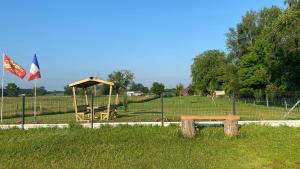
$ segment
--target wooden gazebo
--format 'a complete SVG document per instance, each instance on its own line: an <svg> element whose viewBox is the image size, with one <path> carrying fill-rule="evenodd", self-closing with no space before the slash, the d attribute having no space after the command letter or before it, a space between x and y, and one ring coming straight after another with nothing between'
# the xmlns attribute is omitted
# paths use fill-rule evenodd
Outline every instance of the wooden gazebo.
<svg viewBox="0 0 300 169"><path fill-rule="evenodd" d="M69 84L70 85L68 86L72 88L73 94L74 104L76 121L85 121L85 113L86 115L89 111L87 110L90 108L89 106L87 94L87 88L93 86L100 84L109 85L110 88L109 93L108 104L105 111L100 112L100 119L103 120L105 119L108 120L110 116L112 89L112 85L113 87L114 83L108 81L102 80L98 78L92 77L91 77ZM85 98L85 105L79 105L77 104L76 93L76 88L81 88L84 90ZM92 112L94 111L90 111L90 113Z"/></svg>

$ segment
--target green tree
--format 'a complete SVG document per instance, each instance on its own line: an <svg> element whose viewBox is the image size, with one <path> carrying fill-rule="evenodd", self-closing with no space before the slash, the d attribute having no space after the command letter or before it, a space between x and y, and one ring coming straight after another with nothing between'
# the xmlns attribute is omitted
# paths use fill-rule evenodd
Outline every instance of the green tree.
<svg viewBox="0 0 300 169"><path fill-rule="evenodd" d="M273 6L269 8L264 8L260 11L259 11L258 15L257 24L259 31L259 36L263 33L264 29L272 27L273 22L282 14L282 9L276 6Z"/></svg>
<svg viewBox="0 0 300 169"><path fill-rule="evenodd" d="M240 85L238 71L238 69L236 65L232 63L229 63L224 66L224 74L221 78L224 82L222 86L223 90L225 90L227 94L230 94L234 92L237 93L239 91Z"/></svg>
<svg viewBox="0 0 300 169"><path fill-rule="evenodd" d="M258 37L259 32L257 22L258 19L257 14L255 11L248 11L242 19L242 22L237 25L238 38L237 41L238 41L240 54L243 55L246 53L247 53L249 47L252 47L255 42L257 35Z"/></svg>
<svg viewBox="0 0 300 169"><path fill-rule="evenodd" d="M139 91L143 93L148 93L149 91L149 89L143 85L144 84L132 82L132 84L130 86L129 90L134 91Z"/></svg>
<svg viewBox="0 0 300 169"><path fill-rule="evenodd" d="M110 87L107 85L98 85L96 91L97 89L97 95L108 95L109 93L110 88L109 90ZM116 92L114 91L111 93L116 94Z"/></svg>
<svg viewBox="0 0 300 169"><path fill-rule="evenodd" d="M113 87L117 94L120 94L121 92L125 92L130 84L132 83L134 78L134 74L128 70L123 70L121 71L114 71L113 73L109 74L108 79L114 83L114 85Z"/></svg>
<svg viewBox="0 0 300 169"><path fill-rule="evenodd" d="M229 32L226 35L226 42L227 48L229 52L229 58L238 63L242 57L250 52L249 49L254 46L256 40L264 29L271 26L273 21L282 13L281 9L275 6L273 6L269 8L263 8L261 11L257 12L253 11L249 11L242 17L242 21L241 22L237 24L236 28L229 28Z"/></svg>
<svg viewBox="0 0 300 169"><path fill-rule="evenodd" d="M296 8L300 8L300 0L286 0L283 2L287 5L289 5L287 6L291 8L292 7Z"/></svg>
<svg viewBox="0 0 300 169"><path fill-rule="evenodd" d="M300 89L299 85L300 81L300 75L299 77L300 67L300 10L296 8L289 8L281 15L274 22L272 27L266 31L267 38L269 42L273 44L272 52L267 58L270 65L270 71L271 77L270 82L278 88L292 91Z"/></svg>
<svg viewBox="0 0 300 169"><path fill-rule="evenodd" d="M14 96L15 96L15 97L19 95L20 93L19 94L20 88L14 83L8 83L5 89L6 95L11 97Z"/></svg>
<svg viewBox="0 0 300 169"><path fill-rule="evenodd" d="M250 47L250 52L247 54L241 59L239 73L240 82L242 91L253 92L261 90L265 90L266 86L267 86L269 77L268 76L268 67L266 62L266 58L269 53L270 53L271 47L269 43L265 39L261 38L256 41L255 45L251 48Z"/></svg>
<svg viewBox="0 0 300 169"><path fill-rule="evenodd" d="M232 27L228 29L230 30L228 31L230 32L226 33L226 43L227 49L229 52L229 60L230 58L233 62L237 61L238 58L240 58L238 40L238 34L234 27L233 29Z"/></svg>
<svg viewBox="0 0 300 169"><path fill-rule="evenodd" d="M188 92L189 95L193 95L196 94L195 90L195 86L193 84L189 84L188 89L189 89Z"/></svg>
<svg viewBox="0 0 300 169"><path fill-rule="evenodd" d="M211 95L214 90L222 89L222 86L224 82L223 77L225 73L225 68L228 63L225 53L223 51L215 50L208 50L199 55L194 58L194 62L191 67L192 84L195 88L195 90L199 91L206 94L211 92Z"/></svg>
<svg viewBox="0 0 300 169"><path fill-rule="evenodd" d="M113 73L109 74L108 79L114 83L114 85L113 87L115 91L117 96L116 101L118 105L119 103L119 94L125 93L129 85L133 82L134 76L134 75L131 71L127 70L123 70L121 71L114 71ZM123 100L124 98L123 104L124 102L125 109L127 109L127 95L124 95Z"/></svg>
<svg viewBox="0 0 300 169"><path fill-rule="evenodd" d="M258 12L252 11L247 12L243 17L242 22L238 24L236 29L230 28L227 34L227 39L226 41L228 50L230 52L228 56L230 64L226 66L224 79L225 83L224 82L223 88L229 93L235 90L241 89L241 91L249 91L257 93L263 93L271 81L271 76L272 72L271 67L271 63L275 60L270 58L274 57L273 50L274 42L273 42L267 38L268 34L272 31L274 24L273 24L283 13L281 9L275 6L268 8L264 8ZM274 88L274 85L271 86Z"/></svg>
<svg viewBox="0 0 300 169"><path fill-rule="evenodd" d="M47 91L45 87L43 86L39 87L38 86L36 90L37 96L42 96L47 94ZM34 94L34 90L33 88L33 92Z"/></svg>
<svg viewBox="0 0 300 169"><path fill-rule="evenodd" d="M71 89L68 85L64 87L64 94L67 95L72 95L72 87Z"/></svg>
<svg viewBox="0 0 300 169"><path fill-rule="evenodd" d="M185 87L184 86L182 83L178 83L176 86L176 95L181 96L181 92L180 94L181 90Z"/></svg>
<svg viewBox="0 0 300 169"><path fill-rule="evenodd" d="M153 93L159 96L160 95L164 92L165 88L165 87L162 83L154 82L152 85L151 89L150 89L152 93Z"/></svg>
<svg viewBox="0 0 300 169"><path fill-rule="evenodd" d="M247 53L249 47L253 46L257 37L259 33L258 25L257 24L258 18L258 14L254 11L248 11L242 19L242 22L237 24L236 30L235 28L229 28L229 32L226 34L227 40L226 38L227 49L229 50L230 54L230 58L234 59L237 61L239 61L243 55Z"/></svg>

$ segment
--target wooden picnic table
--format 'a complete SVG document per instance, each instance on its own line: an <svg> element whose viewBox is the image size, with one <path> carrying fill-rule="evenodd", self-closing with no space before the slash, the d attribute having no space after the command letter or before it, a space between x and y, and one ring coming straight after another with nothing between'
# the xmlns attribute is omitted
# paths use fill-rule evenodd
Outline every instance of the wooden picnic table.
<svg viewBox="0 0 300 169"><path fill-rule="evenodd" d="M94 106L93 108L94 112L93 110L94 114L94 119L98 118L97 116L96 118L96 113L99 112L103 112L105 110L105 106ZM88 117L91 118L92 108L93 107L89 106L87 108Z"/></svg>
<svg viewBox="0 0 300 169"><path fill-rule="evenodd" d="M94 111L100 110L101 111L107 108L105 107L107 106L95 106L93 107ZM89 105L87 108L88 111L91 111L92 109L91 105L90 107Z"/></svg>

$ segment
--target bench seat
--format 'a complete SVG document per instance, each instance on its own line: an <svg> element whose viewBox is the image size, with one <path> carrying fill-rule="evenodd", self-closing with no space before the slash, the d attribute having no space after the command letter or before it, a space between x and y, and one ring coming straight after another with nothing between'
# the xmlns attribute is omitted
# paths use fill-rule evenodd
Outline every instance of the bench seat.
<svg viewBox="0 0 300 169"><path fill-rule="evenodd" d="M184 115L186 116L181 116L181 119L184 120L238 120L236 121L240 120L240 116L232 115L224 115L208 116L198 116L188 115Z"/></svg>
<svg viewBox="0 0 300 169"><path fill-rule="evenodd" d="M224 131L225 135L230 136L234 136L238 134L238 121L240 120L240 116L232 115L226 115L208 116L201 116L183 115L185 116L181 116L181 131L183 136L186 137L190 138L194 137L196 133L195 130L195 121L200 120L220 120L224 121Z"/></svg>

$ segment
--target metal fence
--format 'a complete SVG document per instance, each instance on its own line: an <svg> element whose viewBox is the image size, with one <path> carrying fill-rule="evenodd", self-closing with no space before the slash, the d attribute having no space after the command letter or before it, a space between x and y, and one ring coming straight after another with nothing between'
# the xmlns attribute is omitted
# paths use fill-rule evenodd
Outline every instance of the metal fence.
<svg viewBox="0 0 300 169"><path fill-rule="evenodd" d="M277 120L288 119L293 120L300 119L300 92L291 92L289 93L271 93L266 95L258 96L248 93L240 93L234 96L234 100L232 96L217 97L205 96L182 96L166 97L146 96L120 97L117 112L117 118L113 118L108 121L113 122L141 122L166 121L179 121L182 115L224 115L235 114L241 116L241 120ZM67 123L76 122L73 104L73 100L71 96L43 96L37 98L36 109L36 113L34 113L34 97L26 97L24 110L25 116L25 123L41 123L45 124L60 123ZM1 124L18 124L22 123L22 97L6 97L4 100L2 120ZM108 96L95 96L93 106L102 106L107 105L108 100ZM85 97L77 97L78 105L85 105ZM100 121L98 112L95 112L96 119L93 122L108 122L106 121ZM89 103L91 103L91 97L88 97ZM112 100L116 99L114 95Z"/></svg>

